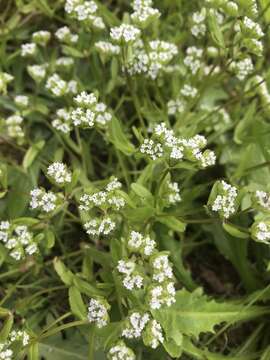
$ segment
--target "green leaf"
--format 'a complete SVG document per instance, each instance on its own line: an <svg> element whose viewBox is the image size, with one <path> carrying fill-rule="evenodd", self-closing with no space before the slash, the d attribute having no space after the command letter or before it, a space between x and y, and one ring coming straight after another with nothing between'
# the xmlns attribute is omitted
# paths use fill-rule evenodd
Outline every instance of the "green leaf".
<svg viewBox="0 0 270 360"><path fill-rule="evenodd" d="M208 21L210 32L210 33L214 42L220 47L224 49L225 49L225 43L222 31L220 25L218 24L216 15L209 11L208 14L207 19L208 17Z"/></svg>
<svg viewBox="0 0 270 360"><path fill-rule="evenodd" d="M245 287L250 291L254 291L261 287L262 285L254 269L251 265L248 259L247 253L248 239L243 239L238 241L223 230L223 228L218 224L213 224L210 226L204 226L205 229L211 233L214 239L216 245L219 251L233 264L240 276L242 280Z"/></svg>
<svg viewBox="0 0 270 360"><path fill-rule="evenodd" d="M4 318L5 319L1 327L0 332L0 343L4 343L7 339L13 325L13 323L14 319L12 314L9 310L2 308L0 308L0 318Z"/></svg>
<svg viewBox="0 0 270 360"><path fill-rule="evenodd" d="M87 311L84 303L81 296L80 292L75 286L71 286L69 289L69 302L72 313L82 320L85 320L87 316Z"/></svg>
<svg viewBox="0 0 270 360"><path fill-rule="evenodd" d="M114 144L116 148L126 155L130 155L134 153L135 149L133 145L127 138L124 132L123 131L119 121L114 117L113 118L109 123L108 129L110 141Z"/></svg>
<svg viewBox="0 0 270 360"><path fill-rule="evenodd" d="M247 233L238 229L237 227L232 224L223 222L222 227L223 225L224 230L230 234L232 236L238 238L245 239L249 238L249 233Z"/></svg>
<svg viewBox="0 0 270 360"><path fill-rule="evenodd" d="M49 229L46 229L45 233L46 245L48 249L52 248L54 246L55 242L55 235L53 231Z"/></svg>
<svg viewBox="0 0 270 360"><path fill-rule="evenodd" d="M23 168L26 169L30 167L40 152L43 148L45 144L45 142L46 141L42 140L38 142L29 147L29 148L26 153L23 160Z"/></svg>
<svg viewBox="0 0 270 360"><path fill-rule="evenodd" d="M39 343L40 355L47 360L87 360L87 345L84 346L80 343L78 344L71 339L62 340L58 339L50 339L50 341L43 342Z"/></svg>
<svg viewBox="0 0 270 360"><path fill-rule="evenodd" d="M238 144L242 144L247 136L251 125L254 123L254 116L257 106L257 105L256 101L253 101L248 107L243 118L239 122L235 128L234 133L234 141Z"/></svg>
<svg viewBox="0 0 270 360"><path fill-rule="evenodd" d="M159 216L158 218L157 216L157 221L165 225L169 228L177 232L184 232L186 228L186 224L183 222L177 219L173 216Z"/></svg>
<svg viewBox="0 0 270 360"><path fill-rule="evenodd" d="M170 340L166 340L163 342L163 346L169 355L174 358L179 358L181 356L182 352L182 347L180 343L180 345L176 344L174 340L172 339L168 339Z"/></svg>
<svg viewBox="0 0 270 360"><path fill-rule="evenodd" d="M38 360L40 359L39 354L39 347L38 343L35 343L31 345L28 351L28 354L29 360Z"/></svg>
<svg viewBox="0 0 270 360"><path fill-rule="evenodd" d="M64 45L62 45L62 50L65 55L71 56L77 58L84 58L85 56L86 55L82 52L78 50L77 49L70 46Z"/></svg>
<svg viewBox="0 0 270 360"><path fill-rule="evenodd" d="M72 272L69 270L67 268L62 261L57 258L55 258L53 262L55 270L61 279L66 285L70 286L72 285L74 276Z"/></svg>
<svg viewBox="0 0 270 360"><path fill-rule="evenodd" d="M177 343L180 335L182 334L197 337L204 332L214 332L214 327L222 323L235 323L239 321L246 321L268 314L270 311L267 307L252 306L245 308L244 306L228 302L223 303L219 303L202 294L202 291L199 289L191 293L184 289L182 289L176 293L176 303L168 308L164 308L160 310L152 311L154 318L161 323L167 338L172 339Z"/></svg>
<svg viewBox="0 0 270 360"><path fill-rule="evenodd" d="M106 292L102 290L98 289L93 285L79 278L78 276L74 275L73 282L77 289L82 293L90 297L97 296L105 296L106 294Z"/></svg>
<svg viewBox="0 0 270 360"><path fill-rule="evenodd" d="M142 199L144 204L147 206L147 205L154 206L154 198L150 191L142 185L141 185L137 183L133 183L132 182L131 187L134 193Z"/></svg>
<svg viewBox="0 0 270 360"><path fill-rule="evenodd" d="M135 223L147 222L149 219L149 218L153 216L155 212L155 209L151 207L139 207L135 209L125 209L124 214L125 217L129 220Z"/></svg>

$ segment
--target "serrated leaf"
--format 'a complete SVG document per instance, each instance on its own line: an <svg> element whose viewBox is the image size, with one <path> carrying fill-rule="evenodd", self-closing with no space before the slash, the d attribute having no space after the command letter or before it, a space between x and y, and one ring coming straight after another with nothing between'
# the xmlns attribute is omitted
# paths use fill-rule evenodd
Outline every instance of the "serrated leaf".
<svg viewBox="0 0 270 360"><path fill-rule="evenodd" d="M214 327L222 323L235 323L239 321L246 321L266 314L270 312L269 308L265 307L253 306L246 308L240 305L227 302L225 303L219 303L202 294L201 290L199 289L191 293L184 289L182 289L176 293L176 303L168 308L164 308L152 312L155 319L160 322L166 334L167 338L172 338L177 344L177 340L181 334L197 337L202 333L207 332L214 332Z"/></svg>

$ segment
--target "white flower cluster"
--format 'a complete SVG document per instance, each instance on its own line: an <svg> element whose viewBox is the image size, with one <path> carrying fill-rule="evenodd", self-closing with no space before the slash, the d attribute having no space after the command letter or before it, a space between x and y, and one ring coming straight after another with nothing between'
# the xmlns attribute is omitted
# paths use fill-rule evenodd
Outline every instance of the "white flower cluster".
<svg viewBox="0 0 270 360"><path fill-rule="evenodd" d="M9 82L10 83L14 78L13 76L9 74L4 72L0 72L0 93L4 93L5 94L7 90L7 86Z"/></svg>
<svg viewBox="0 0 270 360"><path fill-rule="evenodd" d="M123 330L122 332L122 336L128 339L139 338L141 337L142 333L145 328L146 325L150 319L150 315L147 313L134 312L128 317L126 326Z"/></svg>
<svg viewBox="0 0 270 360"><path fill-rule="evenodd" d="M26 43L21 45L21 56L24 57L31 57L35 55L37 51L37 47L36 43Z"/></svg>
<svg viewBox="0 0 270 360"><path fill-rule="evenodd" d="M119 273L123 275L123 286L130 291L135 289L139 289L143 287L143 278L141 274L137 271L135 262L130 260L119 260L118 262L117 269Z"/></svg>
<svg viewBox="0 0 270 360"><path fill-rule="evenodd" d="M177 182L172 182L168 181L167 184L168 189L168 193L167 197L169 204L174 205L179 202L181 201L180 191L179 186Z"/></svg>
<svg viewBox="0 0 270 360"><path fill-rule="evenodd" d="M50 191L46 192L44 189L40 188L34 188L30 193L31 197L30 206L33 209L38 209L46 213L49 213L55 211L58 205L59 205L63 202L63 198L62 194L57 194Z"/></svg>
<svg viewBox="0 0 270 360"><path fill-rule="evenodd" d="M90 323L95 323L99 329L107 325L109 319L108 312L108 311L110 307L106 300L102 299L97 300L97 299L92 298L89 302L88 311L88 319Z"/></svg>
<svg viewBox="0 0 270 360"><path fill-rule="evenodd" d="M23 117L22 116L18 114L14 114L14 115L9 116L6 120L5 124L7 129L7 134L12 138L16 139L19 144L21 144L23 141L25 135L22 127L23 119Z"/></svg>
<svg viewBox="0 0 270 360"><path fill-rule="evenodd" d="M256 200L260 207L264 210L270 211L270 194L263 191L257 190L255 194L255 196Z"/></svg>
<svg viewBox="0 0 270 360"><path fill-rule="evenodd" d="M185 97L195 98L198 93L198 92L197 88L190 86L192 85L187 84L186 83L180 91L181 94Z"/></svg>
<svg viewBox="0 0 270 360"><path fill-rule="evenodd" d="M34 32L32 35L32 40L35 41L33 42L42 46L46 46L46 45L49 41L51 37L51 35L49 31L41 30L40 31Z"/></svg>
<svg viewBox="0 0 270 360"><path fill-rule="evenodd" d="M151 285L149 289L148 290L148 299L150 307L154 310L156 309L160 309L164 305L169 307L176 302L175 296L176 294L175 288L173 282L166 282L159 284L155 285Z"/></svg>
<svg viewBox="0 0 270 360"><path fill-rule="evenodd" d="M169 279L173 279L173 272L171 264L168 258L168 254L160 253L158 254L153 256L151 260L151 264L153 272L153 280L159 282L157 283L161 283L168 280Z"/></svg>
<svg viewBox="0 0 270 360"><path fill-rule="evenodd" d="M214 165L216 160L216 157L213 151L207 150L206 149L203 153L202 150L207 144L207 140L202 135L197 135L189 139L185 139L179 138L175 136L173 130L169 130L166 126L164 122L155 127L153 134L152 139L145 139L143 143L140 148L141 153L146 154L153 160L155 160L165 155L170 159L176 160L180 160L184 158L188 160L193 162L197 162L199 166L203 168Z"/></svg>
<svg viewBox="0 0 270 360"><path fill-rule="evenodd" d="M52 126L59 131L65 134L67 134L72 130L70 113L71 112L64 108L57 110L56 115L57 116L52 122Z"/></svg>
<svg viewBox="0 0 270 360"><path fill-rule="evenodd" d="M27 346L29 343L30 338L29 334L25 331L19 330L12 330L10 334L9 335L9 341L12 342L17 341L21 341L23 346Z"/></svg>
<svg viewBox="0 0 270 360"><path fill-rule="evenodd" d="M71 44L77 43L79 38L77 34L73 34L69 28L70 27L64 26L63 26L56 31L55 35L58 40L64 43Z"/></svg>
<svg viewBox="0 0 270 360"><path fill-rule="evenodd" d="M71 173L68 169L66 165L60 162L54 162L48 167L47 172L48 177L52 179L53 181L59 185L64 185L71 182L71 177L72 179Z"/></svg>
<svg viewBox="0 0 270 360"><path fill-rule="evenodd" d="M115 221L114 221L109 217L102 218L104 219L95 218L91 220L84 224L84 228L85 228L87 234L91 236L95 236L108 235L115 229L116 225Z"/></svg>
<svg viewBox="0 0 270 360"><path fill-rule="evenodd" d="M13 225L7 221L2 221L0 224L0 239L4 244L6 248L10 250L10 256L14 258L15 260L19 260L23 259L27 255L31 255L38 252L38 248L32 234L25 225Z"/></svg>
<svg viewBox="0 0 270 360"><path fill-rule="evenodd" d="M8 338L4 343L0 343L0 360L11 360L15 359L14 356L14 351L10 348L13 342L18 341L20 341L23 347L27 346L29 343L30 336L24 331L19 330L19 331L12 330Z"/></svg>
<svg viewBox="0 0 270 360"><path fill-rule="evenodd" d="M161 325L154 319L149 321L144 332L143 337L145 345L149 345L152 349L156 349L158 346L164 342L164 338Z"/></svg>
<svg viewBox="0 0 270 360"><path fill-rule="evenodd" d="M56 65L59 69L64 70L69 70L74 64L74 59L70 57L61 57L56 60Z"/></svg>
<svg viewBox="0 0 270 360"><path fill-rule="evenodd" d="M167 104L168 114L169 115L173 115L175 116L181 114L185 111L186 104L185 100L184 100L180 98L176 98L176 99L169 100Z"/></svg>
<svg viewBox="0 0 270 360"><path fill-rule="evenodd" d="M133 351L129 348L127 347L123 341L119 341L116 345L111 348L110 349L108 353L108 359L111 360L135 360L135 355Z"/></svg>
<svg viewBox="0 0 270 360"><path fill-rule="evenodd" d="M230 66L231 70L234 71L237 77L240 81L243 81L247 76L253 72L254 68L252 61L250 57L247 57L241 60L232 62Z"/></svg>
<svg viewBox="0 0 270 360"><path fill-rule="evenodd" d="M138 253L142 255L147 257L151 255L152 255L155 250L156 244L157 243L148 236L144 236L140 233L135 231L131 231L127 245L128 249L132 252Z"/></svg>
<svg viewBox="0 0 270 360"><path fill-rule="evenodd" d="M270 225L269 220L265 220L267 221L259 221L254 223L251 228L251 232L253 239L259 242L261 242L269 245L270 243Z"/></svg>
<svg viewBox="0 0 270 360"><path fill-rule="evenodd" d="M46 64L38 65L32 65L27 67L27 70L30 76L38 83L42 81L46 76L46 72L47 70L48 64L44 63Z"/></svg>
<svg viewBox="0 0 270 360"><path fill-rule="evenodd" d="M135 12L131 14L131 17L132 21L140 26L144 27L154 20L160 17L160 13L158 9L152 7L152 0L134 0L132 4L133 9L134 11Z"/></svg>
<svg viewBox="0 0 270 360"><path fill-rule="evenodd" d="M145 345L150 346L154 349L157 348L160 343L163 343L164 339L162 329L160 324L156 320L152 319L149 313L144 313L133 311L126 320L126 325L122 332L122 336L128 339L138 339L142 337Z"/></svg>
<svg viewBox="0 0 270 360"><path fill-rule="evenodd" d="M68 81L68 82L64 80L56 73L52 74L47 80L46 84L46 88L54 95L58 97L63 96L67 94L75 94L77 93L77 89L78 83L74 80Z"/></svg>
<svg viewBox="0 0 270 360"><path fill-rule="evenodd" d="M163 151L162 144L157 142L155 142L151 139L145 139L143 143L140 148L140 152L143 154L149 155L153 161L163 156Z"/></svg>
<svg viewBox="0 0 270 360"><path fill-rule="evenodd" d="M246 32L252 37L256 38L260 38L264 36L264 33L261 28L259 24L255 22L251 19L249 17L245 16L242 23L242 29Z"/></svg>
<svg viewBox="0 0 270 360"><path fill-rule="evenodd" d="M14 99L15 104L19 107L23 109L27 107L28 107L29 103L29 97L25 95L16 95Z"/></svg>
<svg viewBox="0 0 270 360"><path fill-rule="evenodd" d="M13 351L10 349L8 344L4 343L0 343L0 359L3 360L12 360L13 356Z"/></svg>
<svg viewBox="0 0 270 360"><path fill-rule="evenodd" d="M109 56L116 55L120 54L120 49L121 49L119 45L115 45L108 41L99 41L95 43L95 46L98 51L100 51L101 54L104 54Z"/></svg>
<svg viewBox="0 0 270 360"><path fill-rule="evenodd" d="M222 217L227 218L228 218L235 213L236 209L236 201L238 194L237 189L233 186L229 184L222 180L218 182L215 186L216 186L217 195L211 205L212 211L218 212Z"/></svg>
<svg viewBox="0 0 270 360"><path fill-rule="evenodd" d="M193 47L188 47L186 51L186 56L184 59L184 65L190 70L193 75L195 75L201 67L202 65L202 61L203 49L192 46Z"/></svg>
<svg viewBox="0 0 270 360"><path fill-rule="evenodd" d="M65 6L65 10L67 14L79 21L84 23L88 26L92 26L95 28L100 29L104 29L105 25L102 18L96 14L98 10L97 4L93 1L83 0L66 0Z"/></svg>
<svg viewBox="0 0 270 360"><path fill-rule="evenodd" d="M116 192L122 187L122 184L115 178L108 183L104 190L90 194L84 194L80 199L80 203L79 209L83 211L88 211L94 207L99 207L108 210L109 208L113 210L118 211L125 206L125 199L120 195Z"/></svg>
<svg viewBox="0 0 270 360"><path fill-rule="evenodd" d="M121 24L120 26L114 27L110 29L110 36L112 40L118 43L124 43L129 44L133 42L138 39L141 33L140 29L132 25L128 24Z"/></svg>
<svg viewBox="0 0 270 360"><path fill-rule="evenodd" d="M144 75L152 79L156 79L160 73L166 69L166 65L172 60L174 56L178 54L178 49L174 44L167 42L159 40L153 40L148 43L145 47L141 41L137 41L133 46L134 52L133 56L126 65L126 70L131 76L136 75Z"/></svg>
<svg viewBox="0 0 270 360"><path fill-rule="evenodd" d="M98 101L97 97L92 93L86 93L85 91L75 96L74 100L78 107L71 111L70 117L72 122L74 126L92 127L96 124L103 127L110 121L111 121L112 117L111 113L107 110L107 106L103 103Z"/></svg>
<svg viewBox="0 0 270 360"><path fill-rule="evenodd" d="M198 38L202 37L205 35L206 31L205 18L206 20L206 9L204 8L202 8L200 12L197 12L193 13L192 18L192 24L191 31L192 35Z"/></svg>

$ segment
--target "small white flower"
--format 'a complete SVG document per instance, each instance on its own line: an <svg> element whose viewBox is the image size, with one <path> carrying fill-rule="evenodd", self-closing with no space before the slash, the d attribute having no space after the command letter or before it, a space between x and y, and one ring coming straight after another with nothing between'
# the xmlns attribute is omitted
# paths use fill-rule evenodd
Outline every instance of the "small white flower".
<svg viewBox="0 0 270 360"><path fill-rule="evenodd" d="M66 165L62 163L58 162L54 162L48 167L47 172L48 176L52 178L56 183L61 185L66 184L71 182L71 174L68 170Z"/></svg>
<svg viewBox="0 0 270 360"><path fill-rule="evenodd" d="M109 349L108 358L110 360L135 360L136 358L134 353L131 349L127 347L123 341L119 341L116 345Z"/></svg>
<svg viewBox="0 0 270 360"><path fill-rule="evenodd" d="M141 33L140 29L139 29L132 25L126 24L121 24L120 26L111 28L110 33L110 37L115 41L120 42L122 41L126 43L130 43L135 41L140 35Z"/></svg>
<svg viewBox="0 0 270 360"><path fill-rule="evenodd" d="M35 54L37 50L37 47L35 43L24 43L26 44L22 44L21 49L21 56L24 57L36 55Z"/></svg>
<svg viewBox="0 0 270 360"><path fill-rule="evenodd" d="M17 106L24 108L28 106L29 104L29 97L25 95L16 95L14 99L15 102Z"/></svg>
<svg viewBox="0 0 270 360"><path fill-rule="evenodd" d="M109 306L105 301L105 300L100 301L102 300L91 299L89 303L88 310L88 319L90 323L95 323L99 329L107 325L108 321L108 314L107 309L108 311Z"/></svg>
<svg viewBox="0 0 270 360"><path fill-rule="evenodd" d="M128 318L128 320L127 327L123 329L122 334L123 337L130 339L136 338L140 338L144 329L146 325L150 319L150 317L148 313L142 314L138 312L133 312Z"/></svg>
<svg viewBox="0 0 270 360"><path fill-rule="evenodd" d="M224 181L219 182L220 189L218 190L218 194L212 205L212 211L219 212L223 217L228 218L233 214L234 214L236 210L236 207L237 189Z"/></svg>

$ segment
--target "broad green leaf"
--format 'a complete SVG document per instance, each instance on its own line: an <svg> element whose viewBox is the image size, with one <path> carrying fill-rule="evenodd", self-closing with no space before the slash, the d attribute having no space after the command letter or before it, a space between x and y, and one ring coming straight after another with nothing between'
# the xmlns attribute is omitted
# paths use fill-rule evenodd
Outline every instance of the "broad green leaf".
<svg viewBox="0 0 270 360"><path fill-rule="evenodd" d="M109 134L109 138L116 148L126 155L130 155L134 153L135 149L133 145L127 138L127 137L123 131L119 121L114 117L113 118L110 122L108 128Z"/></svg>
<svg viewBox="0 0 270 360"><path fill-rule="evenodd" d="M165 340L162 345L170 356L174 358L179 358L181 356L182 352L182 344L179 345L175 343L176 342L172 339L168 339L170 340Z"/></svg>
<svg viewBox="0 0 270 360"><path fill-rule="evenodd" d="M157 221L165 225L169 228L177 232L184 232L186 228L186 224L183 222L177 219L173 216L159 216L158 218L157 216Z"/></svg>
<svg viewBox="0 0 270 360"><path fill-rule="evenodd" d="M80 292L75 286L71 286L69 289L69 301L71 310L73 313L74 314L82 320L86 319L87 313L86 308L81 296Z"/></svg>
<svg viewBox="0 0 270 360"><path fill-rule="evenodd" d="M43 148L45 144L45 141L43 140L40 141L34 144L30 147L29 148L26 153L23 160L23 165L24 169L26 169L30 167L35 159Z"/></svg>
<svg viewBox="0 0 270 360"><path fill-rule="evenodd" d="M222 227L223 225L224 230L230 234L231 236L242 239L246 239L249 238L249 233L247 233L238 229L237 227L230 223L223 222Z"/></svg>
<svg viewBox="0 0 270 360"><path fill-rule="evenodd" d="M0 344L2 341L2 343L6 341L13 325L13 321L14 319L12 314L9 310L2 308L0 308L0 318L4 318L4 322L2 324L0 331Z"/></svg>
<svg viewBox="0 0 270 360"><path fill-rule="evenodd" d="M210 35L211 33L212 38L216 44L220 47L224 49L225 47L225 43L222 31L220 25L221 24L218 24L216 15L209 11L207 15L208 22L210 30Z"/></svg>
<svg viewBox="0 0 270 360"><path fill-rule="evenodd" d="M66 285L71 286L73 281L74 276L72 272L69 270L67 268L61 260L57 258L55 258L53 262L55 270L61 279Z"/></svg>
<svg viewBox="0 0 270 360"><path fill-rule="evenodd" d="M154 206L154 198L150 191L145 187L144 186L137 183L132 183L131 186L131 188L133 191L138 197L142 199L142 201L145 205Z"/></svg>
<svg viewBox="0 0 270 360"><path fill-rule="evenodd" d="M173 339L177 344L180 334L197 337L202 333L207 332L214 332L214 327L222 323L231 323L233 324L240 321L245 321L260 317L269 313L270 309L266 307L252 306L248 307L228 302L217 302L202 294L202 291L199 289L191 293L184 289L182 289L176 293L176 303L168 308L163 308L160 310L152 311L154 318L161 323L167 337Z"/></svg>
<svg viewBox="0 0 270 360"><path fill-rule="evenodd" d="M77 289L82 293L90 297L95 296L103 296L107 293L105 291L98 289L93 285L84 280L80 279L78 276L74 275L73 282Z"/></svg>

